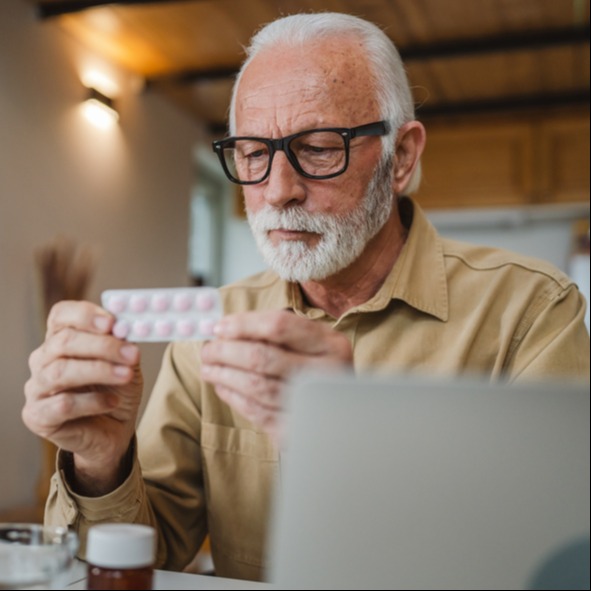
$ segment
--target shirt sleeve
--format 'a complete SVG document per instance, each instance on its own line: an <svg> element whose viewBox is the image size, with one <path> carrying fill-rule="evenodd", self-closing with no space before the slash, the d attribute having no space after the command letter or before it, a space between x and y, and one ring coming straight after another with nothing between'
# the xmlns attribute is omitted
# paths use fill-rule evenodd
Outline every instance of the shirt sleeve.
<svg viewBox="0 0 591 591"><path fill-rule="evenodd" d="M182 354L180 364L174 359L174 348L170 345L165 354L161 370L138 429L138 441L130 475L117 489L102 497L84 497L73 492L66 480L66 464L68 455L61 451L58 455L56 472L52 478L45 514L45 523L64 525L77 530L80 541L79 558L85 558L87 532L92 525L107 521L149 524L156 528L158 535L157 567L180 570L194 557L207 533L199 444L200 418L195 391L199 384L194 366ZM191 384L187 383L183 375L192 375ZM187 374L182 374L185 369L193 369Z"/></svg>
<svg viewBox="0 0 591 591"><path fill-rule="evenodd" d="M60 450L57 457L57 468L51 480L50 489L45 509L45 524L66 526L75 529L78 533L80 545L78 553L79 558L85 559L86 553L86 539L89 527L102 522L119 522L152 524L153 520L150 508L145 496L146 492L142 481L141 472L135 452L131 471L129 477L118 488L106 495L99 497L86 497L75 493L69 485L66 476L67 470L68 454Z"/></svg>
<svg viewBox="0 0 591 591"><path fill-rule="evenodd" d="M524 316L514 336L514 345L509 356L505 374L510 381L551 379L590 382L590 339L584 320L586 308L585 298L573 283L564 288L542 292Z"/></svg>

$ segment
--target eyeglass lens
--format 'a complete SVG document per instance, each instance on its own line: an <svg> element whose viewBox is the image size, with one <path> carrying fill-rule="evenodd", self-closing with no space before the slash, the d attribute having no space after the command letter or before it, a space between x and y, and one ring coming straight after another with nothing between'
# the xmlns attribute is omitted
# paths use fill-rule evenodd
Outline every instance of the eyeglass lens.
<svg viewBox="0 0 591 591"><path fill-rule="evenodd" d="M297 162L302 171L311 176L316 176L320 177L341 172L346 167L346 146L345 139L340 133L333 131L312 131L297 136L290 141L287 148L292 156ZM223 153L226 164L234 177L240 181L257 182L263 179L267 173L270 161L270 146L264 142L248 139L239 139L234 141L232 146L224 148Z"/></svg>

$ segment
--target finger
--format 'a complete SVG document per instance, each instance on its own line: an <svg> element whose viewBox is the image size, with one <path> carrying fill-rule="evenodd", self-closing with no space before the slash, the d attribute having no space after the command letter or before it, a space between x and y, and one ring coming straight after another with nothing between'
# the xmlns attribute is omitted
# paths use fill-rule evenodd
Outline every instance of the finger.
<svg viewBox="0 0 591 591"><path fill-rule="evenodd" d="M279 379L240 369L234 367L215 365L203 365L202 370L202 375L205 380L211 383L216 387L216 392L218 387L225 388L239 394L253 403L269 410L276 411L281 409L281 392L284 383Z"/></svg>
<svg viewBox="0 0 591 591"><path fill-rule="evenodd" d="M262 341L213 340L206 343L202 348L201 355L202 363L209 365L226 365L270 376L282 376L301 363L301 356L295 353Z"/></svg>
<svg viewBox="0 0 591 591"><path fill-rule="evenodd" d="M65 327L70 327L85 331L92 333L102 334L106 334L110 332L115 320L113 316L97 305L90 302L82 301L62 301L55 304L49 313L47 325L47 336L54 334Z"/></svg>
<svg viewBox="0 0 591 591"><path fill-rule="evenodd" d="M344 336L323 323L300 317L291 312L284 310L277 311L248 312L226 316L217 323L214 329L216 335L223 338L236 339L264 340L298 351L314 354L323 354L335 350L339 351L344 350L346 346L343 340L348 342Z"/></svg>
<svg viewBox="0 0 591 591"><path fill-rule="evenodd" d="M25 385L25 394L28 399L35 399L47 396L51 396L63 391L84 388L89 384L112 385L120 385L129 383L134 376L134 368L126 365L116 364L99 360L86 360L58 358L39 370Z"/></svg>
<svg viewBox="0 0 591 591"><path fill-rule="evenodd" d="M39 435L44 437L51 436L65 423L84 417L97 416L110 412L118 404L118 397L114 394L106 392L69 392L42 399L32 405L25 405L22 412L23 421L29 428Z"/></svg>
<svg viewBox="0 0 591 591"><path fill-rule="evenodd" d="M348 357L334 354L316 355L298 353L268 343L253 341L213 340L206 343L201 349L201 359L203 366L219 365L237 368L275 378L286 379L296 372L304 368L312 370L316 369L321 370L333 367L342 367L351 363Z"/></svg>
<svg viewBox="0 0 591 591"><path fill-rule="evenodd" d="M32 372L47 365L56 359L61 357L87 359L99 359L125 365L134 365L139 363L140 353L139 348L135 345L121 340L109 335L97 335L66 327L48 337L42 346L31 354L29 364Z"/></svg>

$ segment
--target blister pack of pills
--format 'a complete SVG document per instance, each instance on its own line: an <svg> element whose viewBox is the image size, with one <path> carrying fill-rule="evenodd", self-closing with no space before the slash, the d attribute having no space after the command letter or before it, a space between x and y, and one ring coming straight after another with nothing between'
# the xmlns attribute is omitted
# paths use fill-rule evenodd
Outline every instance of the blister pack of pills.
<svg viewBox="0 0 591 591"><path fill-rule="evenodd" d="M200 340L212 338L214 325L223 315L221 299L218 290L210 287L197 287L193 288L125 289L106 290L101 295L102 306L117 318L111 333L116 337L136 342L155 342L185 340Z"/></svg>

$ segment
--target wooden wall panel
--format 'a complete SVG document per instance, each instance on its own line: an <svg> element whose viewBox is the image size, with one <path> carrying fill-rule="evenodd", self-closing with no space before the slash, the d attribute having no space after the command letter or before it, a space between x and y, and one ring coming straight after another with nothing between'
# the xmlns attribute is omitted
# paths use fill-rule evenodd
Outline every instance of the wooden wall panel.
<svg viewBox="0 0 591 591"><path fill-rule="evenodd" d="M427 144L423 159L423 181L416 197L425 208L435 208L500 206L582 201L589 201L590 183L589 113L581 113L573 116L566 115L525 119L514 116L487 122L455 121L427 124Z"/></svg>
<svg viewBox="0 0 591 591"><path fill-rule="evenodd" d="M545 122L540 126L540 144L541 150L539 171L541 182L541 200L551 202L557 202L589 200L590 174L590 146L589 142L590 130L589 119L574 118L563 120L553 120Z"/></svg>
<svg viewBox="0 0 591 591"><path fill-rule="evenodd" d="M461 125L428 127L427 145L423 160L423 181L417 198L424 207L470 207L523 204L531 193L532 147L530 126L524 124L518 125L508 124L494 126L478 125Z"/></svg>

